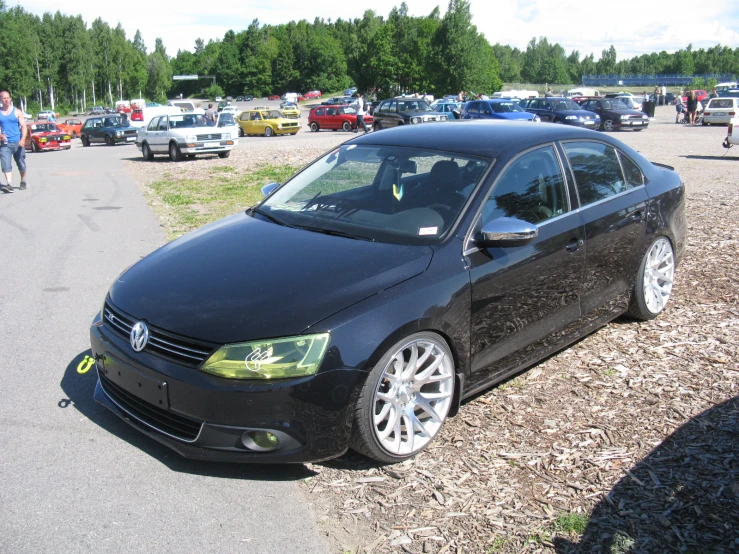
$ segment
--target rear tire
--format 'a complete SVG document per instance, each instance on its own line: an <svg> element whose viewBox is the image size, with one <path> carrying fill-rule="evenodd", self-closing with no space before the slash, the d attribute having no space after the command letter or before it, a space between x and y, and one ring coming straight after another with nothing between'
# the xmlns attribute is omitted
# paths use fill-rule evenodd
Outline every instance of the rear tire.
<svg viewBox="0 0 739 554"><path fill-rule="evenodd" d="M229 151L223 152L218 153L219 158L226 159L224 158L229 158L231 154L231 153L230 149Z"/></svg>
<svg viewBox="0 0 739 554"><path fill-rule="evenodd" d="M320 130L319 126L316 122L312 122L310 125L310 130L313 132L317 132Z"/></svg>
<svg viewBox="0 0 739 554"><path fill-rule="evenodd" d="M670 297L674 279L675 261L673 248L669 239L661 236L654 240L645 253L640 266L627 315L638 320L650 320L655 318L663 311Z"/></svg>
<svg viewBox="0 0 739 554"><path fill-rule="evenodd" d="M77 137L78 139L78 135L76 131L73 131L72 136L72 138L76 139Z"/></svg>
<svg viewBox="0 0 739 554"><path fill-rule="evenodd" d="M238 135L240 137L245 137L243 129L240 126L239 128Z"/></svg>
<svg viewBox="0 0 739 554"><path fill-rule="evenodd" d="M142 154L143 158L147 161L152 161L154 157L154 156L148 144L149 143L144 142L142 145Z"/></svg>
<svg viewBox="0 0 739 554"><path fill-rule="evenodd" d="M171 161L176 162L182 161L182 155L180 150L176 143L172 142L169 148L169 156Z"/></svg>
<svg viewBox="0 0 739 554"><path fill-rule="evenodd" d="M81 140L83 147L89 147L90 145L89 139L85 135L81 135Z"/></svg>
<svg viewBox="0 0 739 554"><path fill-rule="evenodd" d="M378 131L382 129L382 127L380 123L374 123L373 126L373 131Z"/></svg>

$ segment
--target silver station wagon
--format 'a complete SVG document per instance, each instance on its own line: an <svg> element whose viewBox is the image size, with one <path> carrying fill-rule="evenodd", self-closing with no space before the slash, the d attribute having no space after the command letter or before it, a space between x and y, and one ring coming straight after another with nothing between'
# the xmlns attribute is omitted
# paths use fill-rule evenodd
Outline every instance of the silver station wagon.
<svg viewBox="0 0 739 554"><path fill-rule="evenodd" d="M172 161L181 161L185 156L189 158L204 154L216 154L223 159L230 156L231 150L238 142L238 136L229 129L216 127L209 124L203 115L196 113L162 115L153 118L146 127L139 129L136 141L137 146L146 160L152 160L155 154L168 154Z"/></svg>

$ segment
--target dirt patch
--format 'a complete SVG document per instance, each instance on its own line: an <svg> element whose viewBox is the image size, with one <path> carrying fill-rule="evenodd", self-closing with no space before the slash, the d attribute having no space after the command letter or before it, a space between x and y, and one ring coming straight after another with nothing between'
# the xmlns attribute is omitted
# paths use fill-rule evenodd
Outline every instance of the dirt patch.
<svg viewBox="0 0 739 554"><path fill-rule="evenodd" d="M668 310L655 321L640 323L619 319L509 381L465 402L456 418L450 419L430 447L410 461L384 467L352 453L330 462L308 465L317 474L304 482L305 494L336 552L492 553L497 552L739 552L739 408L735 399L739 393L739 292L739 222L735 211L739 201L739 148L727 152L720 146L727 128L676 125L672 107L657 107L657 118L645 132L620 132L613 135L642 152L650 160L675 166L687 185L689 234ZM208 179L211 166L231 166L239 173L270 163L301 165L353 135L336 133L300 134L294 137L244 139L228 160L208 159L180 163L129 161L129 169L143 187L166 174Z"/></svg>

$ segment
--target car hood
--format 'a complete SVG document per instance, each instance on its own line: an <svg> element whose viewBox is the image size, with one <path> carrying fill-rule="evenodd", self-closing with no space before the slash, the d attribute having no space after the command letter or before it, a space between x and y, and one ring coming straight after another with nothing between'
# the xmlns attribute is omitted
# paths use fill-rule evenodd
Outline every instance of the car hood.
<svg viewBox="0 0 739 554"><path fill-rule="evenodd" d="M494 113L492 114L494 118L506 119L511 120L532 120L535 115L529 112L508 112L506 113Z"/></svg>
<svg viewBox="0 0 739 554"><path fill-rule="evenodd" d="M138 262L119 277L109 291L111 303L132 316L179 335L219 343L226 343L299 334L323 319L351 305L426 271L432 256L432 249L426 246L407 246L378 243L320 234L261 221L242 213L219 221L166 245Z"/></svg>

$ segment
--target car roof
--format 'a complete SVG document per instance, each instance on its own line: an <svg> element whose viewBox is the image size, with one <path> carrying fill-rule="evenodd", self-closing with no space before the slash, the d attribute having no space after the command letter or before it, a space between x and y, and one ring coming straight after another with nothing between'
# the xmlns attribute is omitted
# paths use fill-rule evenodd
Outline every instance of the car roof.
<svg viewBox="0 0 739 554"><path fill-rule="evenodd" d="M546 125L528 122L499 120L461 120L444 123L431 123L423 125L407 125L361 136L350 141L352 143L385 146L403 146L445 151L474 156L493 157L507 156L510 151L519 151L529 147L557 140L579 139L590 140L596 139L611 143L613 139L596 131L561 125ZM430 132L429 125L443 125L443 132Z"/></svg>

